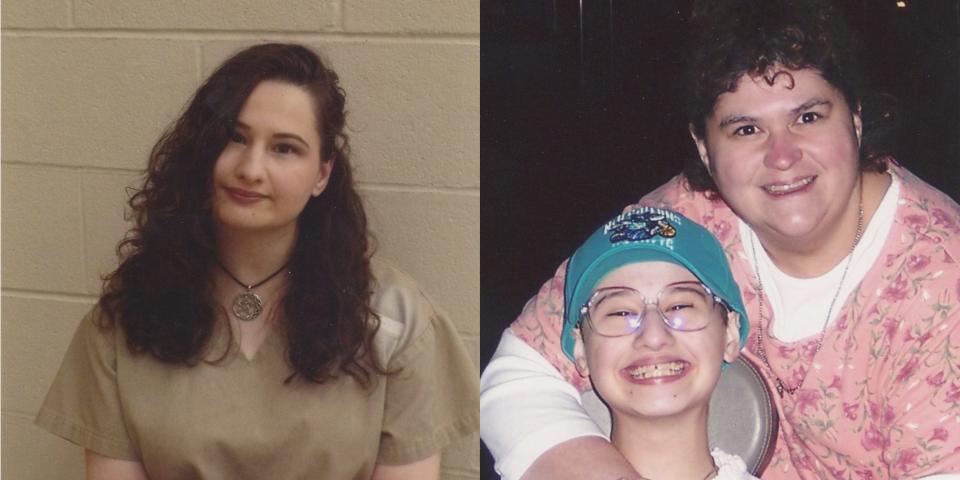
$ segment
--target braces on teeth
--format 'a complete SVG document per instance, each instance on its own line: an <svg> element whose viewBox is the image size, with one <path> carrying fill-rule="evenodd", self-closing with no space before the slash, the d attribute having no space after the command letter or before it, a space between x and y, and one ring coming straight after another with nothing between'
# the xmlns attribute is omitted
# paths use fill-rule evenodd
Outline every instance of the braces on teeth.
<svg viewBox="0 0 960 480"><path fill-rule="evenodd" d="M631 374L633 378L637 379L656 378L671 375L675 375L681 373L684 369L684 364L680 362L670 362L670 363L650 365L636 368Z"/></svg>

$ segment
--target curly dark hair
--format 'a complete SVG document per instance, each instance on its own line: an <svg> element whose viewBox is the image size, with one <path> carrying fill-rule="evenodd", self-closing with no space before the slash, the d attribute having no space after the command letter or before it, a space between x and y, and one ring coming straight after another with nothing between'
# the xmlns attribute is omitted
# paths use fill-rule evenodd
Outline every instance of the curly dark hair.
<svg viewBox="0 0 960 480"><path fill-rule="evenodd" d="M216 264L216 246L211 209L212 167L233 133L239 112L253 89L265 79L299 85L312 95L322 146L322 161L333 161L328 185L318 197L309 200L298 219L298 236L289 258L289 283L283 294L281 327L286 340L287 358L294 371L286 382L297 376L320 384L345 373L367 386L373 373L385 373L372 353L372 338L380 323L369 304L373 281L365 212L353 182L345 124L345 96L336 73L327 67L315 53L301 45L265 44L244 49L224 62L199 88L178 120L161 137L152 150L142 187L129 200L135 224L116 248L121 264L106 278L99 304L109 325L121 325L131 352L146 352L163 362L195 365L206 358L218 320L226 312L213 300L211 270Z"/></svg>
<svg viewBox="0 0 960 480"><path fill-rule="evenodd" d="M684 77L685 113L694 133L702 139L705 133L705 121L712 113L720 94L735 91L738 80L745 74L755 77L774 78L783 69L795 70L810 69L818 71L826 81L839 91L852 110L860 108L863 125L860 154L861 170L885 170L885 158L894 150L895 100L890 96L871 93L865 83L864 67L860 59L862 47L841 13L832 2L817 0L705 0L695 3L691 17L691 42ZM687 159L684 173L693 189L717 194L717 188L707 170L698 157L692 156Z"/></svg>

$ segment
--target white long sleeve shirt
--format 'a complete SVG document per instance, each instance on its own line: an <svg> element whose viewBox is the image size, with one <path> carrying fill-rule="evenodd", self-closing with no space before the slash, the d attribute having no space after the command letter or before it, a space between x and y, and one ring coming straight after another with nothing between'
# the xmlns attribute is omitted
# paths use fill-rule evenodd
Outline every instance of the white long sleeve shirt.
<svg viewBox="0 0 960 480"><path fill-rule="evenodd" d="M481 437L496 461L495 468L504 480L518 480L538 457L551 448L565 441L582 436L598 436L606 438L605 434L584 410L579 392L562 377L541 355L507 329L504 333L496 352L482 373L480 387Z"/></svg>

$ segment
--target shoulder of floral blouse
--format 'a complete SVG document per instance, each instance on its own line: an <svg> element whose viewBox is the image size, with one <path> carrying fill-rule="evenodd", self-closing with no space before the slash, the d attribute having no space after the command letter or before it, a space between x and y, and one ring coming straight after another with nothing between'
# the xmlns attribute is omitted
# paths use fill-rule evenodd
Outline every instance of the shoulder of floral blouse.
<svg viewBox="0 0 960 480"><path fill-rule="evenodd" d="M930 248L942 247L952 264L960 268L960 205L944 193L927 183L890 159L889 170L900 179L901 183L896 220L902 228L915 231L926 241L922 243Z"/></svg>
<svg viewBox="0 0 960 480"><path fill-rule="evenodd" d="M710 196L706 192L694 191L685 176L681 174L674 177L668 182L642 197L637 203L627 206L624 211L640 206L652 206L674 210L712 230L715 222L725 222L736 225L736 217L722 199L718 195Z"/></svg>

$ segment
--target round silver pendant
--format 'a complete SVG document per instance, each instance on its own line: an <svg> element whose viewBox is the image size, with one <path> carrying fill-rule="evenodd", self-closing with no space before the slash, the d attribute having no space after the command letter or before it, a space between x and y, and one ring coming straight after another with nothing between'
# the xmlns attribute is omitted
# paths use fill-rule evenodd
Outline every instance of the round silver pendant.
<svg viewBox="0 0 960 480"><path fill-rule="evenodd" d="M250 292L245 292L237 295L234 300L232 306L232 311L237 318L242 321L250 321L254 320L260 315L263 310L263 302L259 296Z"/></svg>

